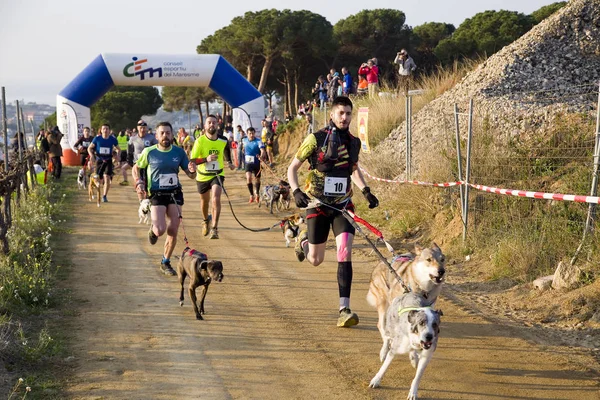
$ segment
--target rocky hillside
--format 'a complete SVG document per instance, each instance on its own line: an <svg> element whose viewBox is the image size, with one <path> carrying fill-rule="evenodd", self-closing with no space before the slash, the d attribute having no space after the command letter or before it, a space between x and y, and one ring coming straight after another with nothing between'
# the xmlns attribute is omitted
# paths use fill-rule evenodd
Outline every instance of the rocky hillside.
<svg viewBox="0 0 600 400"><path fill-rule="evenodd" d="M571 0L568 5L536 26L529 32L488 59L466 76L460 83L426 106L413 117L413 177L419 177L421 155L435 153L441 142L450 140L453 136L453 104L458 103L462 112L466 111L469 99L473 98L476 108L477 120L485 118L504 135L517 135L541 130L558 111L594 111L600 77L600 0ZM405 152L406 128L404 124L393 131L386 140L381 143L376 154L391 152L402 160ZM466 119L461 117L462 135L466 134ZM401 162L397 174L403 176L404 166Z"/></svg>

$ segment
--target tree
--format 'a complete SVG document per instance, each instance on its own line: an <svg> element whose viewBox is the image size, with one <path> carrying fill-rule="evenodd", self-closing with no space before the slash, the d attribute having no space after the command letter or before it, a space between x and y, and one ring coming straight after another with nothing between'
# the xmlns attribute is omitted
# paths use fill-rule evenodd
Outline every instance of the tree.
<svg viewBox="0 0 600 400"><path fill-rule="evenodd" d="M116 130L136 126L138 120L144 115L154 115L163 102L158 91L155 87L140 87L116 86L110 90L95 104L91 108L91 115L92 127L99 129L100 125L107 123Z"/></svg>
<svg viewBox="0 0 600 400"><path fill-rule="evenodd" d="M449 38L441 40L434 50L435 55L445 64L464 57L489 56L515 40L531 29L534 24L533 17L522 13L504 10L498 11L485 11L465 20Z"/></svg>
<svg viewBox="0 0 600 400"><path fill-rule="evenodd" d="M439 63L439 61L435 55L434 50L439 43L441 41L451 36L456 29L452 24L436 22L429 22L413 28L415 47L417 51L418 57L415 57L420 69L423 69L427 71L433 70Z"/></svg>
<svg viewBox="0 0 600 400"><path fill-rule="evenodd" d="M532 12L531 16L533 19L535 24L537 24L557 11L566 5L568 3L565 1L559 1L561 2L556 2L542 7L536 11Z"/></svg>
<svg viewBox="0 0 600 400"><path fill-rule="evenodd" d="M385 66L391 67L391 63L394 59L397 52L402 48L409 49L412 32L411 28L405 24L406 17L402 11L393 9L375 9L371 10L365 10L340 21L334 25L334 36L339 44L339 52L335 63L349 67L354 71L364 62L371 58L376 57L379 62L379 66L386 70ZM388 73L393 69L387 68Z"/></svg>
<svg viewBox="0 0 600 400"><path fill-rule="evenodd" d="M164 102L163 109L168 112L182 110L187 112L192 109L195 109L199 111L200 124L203 125L203 115L201 106L203 102L206 104L207 115L209 113L208 109L209 109L208 103L216 98L216 94L211 89L204 87L164 87L162 91L162 97Z"/></svg>

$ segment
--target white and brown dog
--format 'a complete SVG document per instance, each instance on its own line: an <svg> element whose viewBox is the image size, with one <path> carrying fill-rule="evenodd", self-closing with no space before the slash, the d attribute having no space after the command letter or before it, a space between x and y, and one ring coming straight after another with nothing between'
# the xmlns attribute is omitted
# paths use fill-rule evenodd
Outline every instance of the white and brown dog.
<svg viewBox="0 0 600 400"><path fill-rule="evenodd" d="M151 203L149 199L143 199L140 203L138 211L139 222L137 223L142 223L149 224L150 220L150 211Z"/></svg>
<svg viewBox="0 0 600 400"><path fill-rule="evenodd" d="M415 245L415 256L409 253L394 257L391 263L392 267L411 291L421 295L433 304L436 300L441 291L446 272L445 267L446 262L445 257L437 244L433 243L432 248L425 248ZM373 270L367 296L368 303L377 309L379 318L377 325L382 338L384 337L385 321L385 314L391 301L404 292L403 287L385 263L381 262Z"/></svg>
<svg viewBox="0 0 600 400"><path fill-rule="evenodd" d="M296 243L297 242L300 229L300 225L304 223L304 218L298 214L295 214L290 216L283 219L280 225L282 229L286 243L286 247L288 247L293 239Z"/></svg>
<svg viewBox="0 0 600 400"><path fill-rule="evenodd" d="M414 400L418 399L418 387L423 374L436 349L440 330L440 317L444 314L439 310L433 310L431 301L416 293L410 292L396 297L391 303L385 315L386 321L382 347L380 351L380 359L383 363L379 370L369 383L369 387L375 388L380 386L381 380L396 354L409 354L411 364L417 371L409 389L408 400Z"/></svg>
<svg viewBox="0 0 600 400"><path fill-rule="evenodd" d="M100 207L101 187L98 174L92 174L90 177L90 181L88 186L88 190L89 200L90 202L94 200L95 197L97 201L97 206Z"/></svg>
<svg viewBox="0 0 600 400"><path fill-rule="evenodd" d="M86 173L84 168L81 168L78 173L77 181L79 190L85 190L86 186L87 186L86 183L87 179L86 178Z"/></svg>

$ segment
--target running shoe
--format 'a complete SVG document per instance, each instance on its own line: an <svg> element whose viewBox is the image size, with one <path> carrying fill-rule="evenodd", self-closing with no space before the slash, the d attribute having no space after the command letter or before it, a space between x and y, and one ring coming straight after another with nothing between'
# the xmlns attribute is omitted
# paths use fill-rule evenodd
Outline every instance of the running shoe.
<svg viewBox="0 0 600 400"><path fill-rule="evenodd" d="M102 200L105 204L106 203L108 202L107 197L105 194L102 198Z"/></svg>
<svg viewBox="0 0 600 400"><path fill-rule="evenodd" d="M170 261L163 261L165 260L161 261L160 269L165 275L174 276L176 275L176 271L173 269L170 263Z"/></svg>
<svg viewBox="0 0 600 400"><path fill-rule="evenodd" d="M295 245L295 253L297 258L300 262L304 261L305 257L305 255L304 250L302 245L303 241L307 240L308 237L306 228L305 229L301 231L299 235L298 240Z"/></svg>
<svg viewBox="0 0 600 400"><path fill-rule="evenodd" d="M217 228L212 228L210 231L210 239L219 239L218 231Z"/></svg>
<svg viewBox="0 0 600 400"><path fill-rule="evenodd" d="M209 220L204 220L203 223L202 230L202 234L203 236L207 236L209 232Z"/></svg>
<svg viewBox="0 0 600 400"><path fill-rule="evenodd" d="M248 203L253 203L254 201L254 197L252 194L249 199Z"/></svg>
<svg viewBox="0 0 600 400"><path fill-rule="evenodd" d="M259 195L256 195L255 198L254 202L255 201L257 203L259 203L260 202L259 197Z"/></svg>
<svg viewBox="0 0 600 400"><path fill-rule="evenodd" d="M148 232L148 239L150 244L152 245L156 244L157 240L158 240L158 236L155 235L153 231L152 226L151 226Z"/></svg>
<svg viewBox="0 0 600 400"><path fill-rule="evenodd" d="M129 182L127 181L123 181L119 183L121 186L128 186L129 184Z"/></svg>
<svg viewBox="0 0 600 400"><path fill-rule="evenodd" d="M352 312L349 308L346 307L339 311L339 315L337 323L338 328L339 327L348 327L356 325L359 323L359 318L357 314Z"/></svg>

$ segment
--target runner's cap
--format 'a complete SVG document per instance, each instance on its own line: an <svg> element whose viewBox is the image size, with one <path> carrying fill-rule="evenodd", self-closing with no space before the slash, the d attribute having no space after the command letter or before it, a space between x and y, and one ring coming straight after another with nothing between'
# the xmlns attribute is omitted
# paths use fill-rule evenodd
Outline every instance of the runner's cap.
<svg viewBox="0 0 600 400"><path fill-rule="evenodd" d="M137 126L147 126L147 123L143 120L139 120L137 124Z"/></svg>

